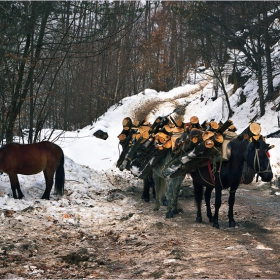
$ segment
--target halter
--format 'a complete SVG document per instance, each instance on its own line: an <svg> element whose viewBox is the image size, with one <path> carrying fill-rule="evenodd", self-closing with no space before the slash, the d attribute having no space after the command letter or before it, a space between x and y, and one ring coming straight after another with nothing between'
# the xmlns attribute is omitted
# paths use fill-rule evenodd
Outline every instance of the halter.
<svg viewBox="0 0 280 280"><path fill-rule="evenodd" d="M265 170L261 171L260 161L259 154L259 150L261 149L256 149L255 147L255 154L253 164L254 171L257 175L256 180L256 182L258 182L258 178L259 174L265 173L267 172L271 172L272 170L270 166L269 154L267 152L265 153L267 158L268 158L268 164ZM257 167L259 171L256 171L256 165L257 163Z"/></svg>

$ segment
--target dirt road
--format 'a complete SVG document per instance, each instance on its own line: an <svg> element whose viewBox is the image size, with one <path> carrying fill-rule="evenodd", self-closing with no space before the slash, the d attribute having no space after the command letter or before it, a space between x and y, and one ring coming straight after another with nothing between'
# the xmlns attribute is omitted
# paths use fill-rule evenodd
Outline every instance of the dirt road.
<svg viewBox="0 0 280 280"><path fill-rule="evenodd" d="M237 224L236 228L228 228L227 219L227 191L223 191L223 204L220 211L220 230L215 229L208 222L204 211L203 224L194 223L196 214L192 194L192 187L184 186L180 202L185 212L172 219L165 219L165 210L163 206L158 212L153 212L154 202L146 203L140 199L141 195L141 186L126 186L122 189L117 188L109 193L97 193L101 198L100 202L93 205L87 204L87 210L95 213L104 207L112 207L112 213L106 217L106 223L95 221L87 224L77 218L72 224L46 215L39 202L37 207L31 207L18 212L0 210L1 235L0 240L0 278L40 279L44 278L53 279L70 278L74 279L89 278L157 279L208 278L264 278L276 279L280 277L280 197L273 194L269 184L255 185L241 185L236 195L235 216ZM114 207L122 206L122 215L114 214Z"/></svg>

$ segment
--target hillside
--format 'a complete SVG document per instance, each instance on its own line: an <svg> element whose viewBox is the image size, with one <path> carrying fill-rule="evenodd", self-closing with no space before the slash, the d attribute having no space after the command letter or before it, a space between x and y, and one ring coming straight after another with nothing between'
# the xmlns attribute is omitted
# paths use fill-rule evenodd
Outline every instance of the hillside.
<svg viewBox="0 0 280 280"><path fill-rule="evenodd" d="M116 162L119 156L118 135L122 129L122 119L128 116L134 119L146 118L151 123L156 117L171 114L179 114L187 122L192 115L198 116L201 122L212 119L225 121L227 117L227 109L224 104L222 95L213 102L213 82L206 71L200 73L195 84L187 84L167 92L160 92L150 89L125 99L113 106L93 124L79 130L66 132L56 131L52 136L63 149L66 157L65 165L66 177L65 196L57 197L52 193L50 201L39 200L46 185L42 174L18 177L25 197L21 200L12 199L8 175L0 175L0 210L1 238L0 242L1 278L37 279L46 278L152 278L279 278L280 273L279 258L279 204L280 191L278 180L280 172L280 138L268 138L268 143L277 146L270 152L274 178L271 183L254 182L250 185L241 185L237 192L235 209L237 224L235 229L228 229L227 220L227 191L223 193L220 230L213 229L206 219L203 211L204 221L201 225L195 223L195 212L192 183L188 175L184 181L180 201L185 212L172 219L166 221L164 206L157 212L153 212L154 202L146 203L140 199L143 186L143 182L126 171L122 172L116 168ZM248 80L243 89L247 101L238 106L241 88L231 95L230 100L234 113L232 120L240 133L253 119L261 124L263 136L279 130L275 106L279 101L279 97L272 102L266 103L266 115L257 119L258 106L256 81L252 78ZM99 129L108 133L109 137L105 140L94 137L93 133ZM227 90L231 91L233 84L227 84ZM47 136L50 131L44 130L42 137ZM275 79L275 85L279 85L279 80Z"/></svg>

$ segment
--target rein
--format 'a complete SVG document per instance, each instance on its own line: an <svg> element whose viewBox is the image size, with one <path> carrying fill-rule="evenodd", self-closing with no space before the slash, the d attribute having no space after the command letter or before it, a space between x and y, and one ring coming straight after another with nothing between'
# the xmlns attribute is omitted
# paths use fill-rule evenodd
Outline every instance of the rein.
<svg viewBox="0 0 280 280"><path fill-rule="evenodd" d="M252 168L248 166L247 162L248 160L248 153L249 145L248 145L246 150L244 153L244 158L243 169L242 173L241 182L244 180L245 176L245 174L250 172L250 168L254 173L255 174L257 174L256 181L257 182L258 182L258 178L262 173L271 172L271 167L269 168L270 163L269 158L270 157L268 152L266 152L266 155L268 159L268 164L265 170L261 171L261 167L259 153L260 149L255 148L255 152L253 162L253 166Z"/></svg>
<svg viewBox="0 0 280 280"><path fill-rule="evenodd" d="M254 172L257 173L256 182L258 182L258 180L259 174L269 172L271 172L271 168L269 169L270 160L269 162L268 160L268 164L265 170L261 171L260 164L259 153L259 149L255 149L256 151L255 150L254 162L253 167L254 165ZM256 165L256 163L259 171L257 172L255 167ZM269 159L269 155L266 153L267 158Z"/></svg>

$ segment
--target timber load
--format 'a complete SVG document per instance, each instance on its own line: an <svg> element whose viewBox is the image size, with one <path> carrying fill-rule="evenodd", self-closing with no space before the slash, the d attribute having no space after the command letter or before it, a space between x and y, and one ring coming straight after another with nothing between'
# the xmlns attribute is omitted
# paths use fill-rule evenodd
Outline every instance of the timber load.
<svg viewBox="0 0 280 280"><path fill-rule="evenodd" d="M163 168L162 172L165 177L176 177L182 174L190 173L198 166L205 165L208 159L218 158L226 160L223 156L225 147L230 140L238 138L244 140L257 139L260 134L260 126L256 123L252 124L239 135L234 132L236 130L231 120L228 120L224 123L218 123L213 120L204 122L200 125L199 120L196 116L191 117L189 122L185 123L178 119L174 120L171 116L159 117L151 124L145 121L146 120L134 122L128 117L122 121L123 129L118 137L119 143L122 147L122 151L117 162L117 167L121 170L128 170L134 175L142 179L146 178L150 172L169 151L172 158L170 162Z"/></svg>

